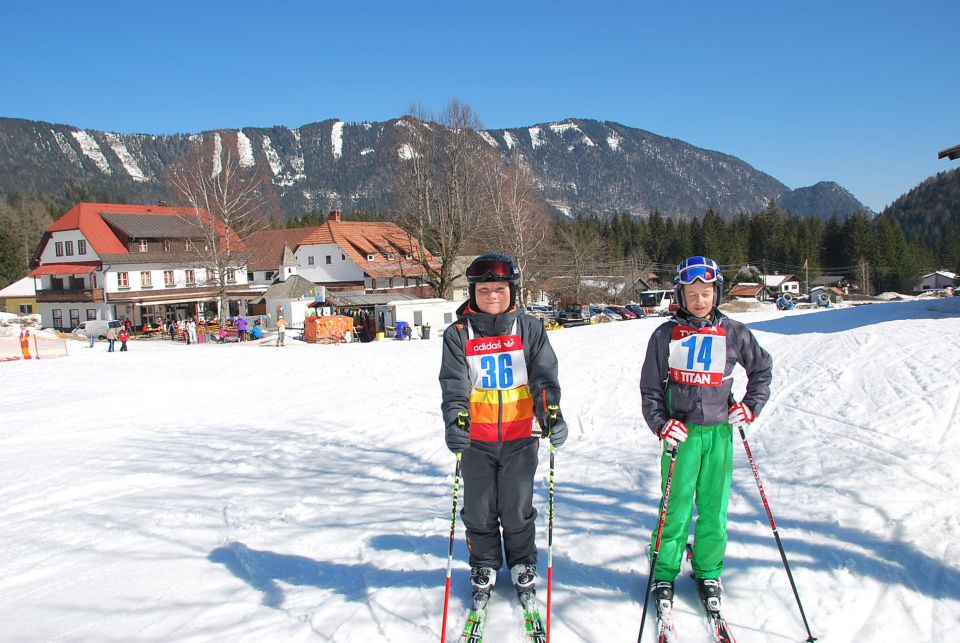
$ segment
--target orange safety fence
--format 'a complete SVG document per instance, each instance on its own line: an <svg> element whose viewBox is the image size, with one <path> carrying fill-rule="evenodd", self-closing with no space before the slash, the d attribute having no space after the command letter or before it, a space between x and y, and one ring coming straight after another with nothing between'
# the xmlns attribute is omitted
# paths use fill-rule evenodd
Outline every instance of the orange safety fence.
<svg viewBox="0 0 960 643"><path fill-rule="evenodd" d="M68 356L66 341L60 334L52 335L45 333L31 334L19 337L9 336L0 337L0 362L24 359L47 359Z"/></svg>

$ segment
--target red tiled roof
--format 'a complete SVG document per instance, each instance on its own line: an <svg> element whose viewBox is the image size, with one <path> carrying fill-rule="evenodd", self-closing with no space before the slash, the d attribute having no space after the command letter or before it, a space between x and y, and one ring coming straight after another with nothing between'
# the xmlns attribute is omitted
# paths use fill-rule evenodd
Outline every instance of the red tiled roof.
<svg viewBox="0 0 960 643"><path fill-rule="evenodd" d="M72 230L79 229L97 254L114 253L126 253L128 249L99 215L101 213L130 214L194 215L194 208L102 203L79 203L46 228L46 232Z"/></svg>
<svg viewBox="0 0 960 643"><path fill-rule="evenodd" d="M73 275L88 274L97 270L101 263L97 261L91 262L80 262L65 264L55 263L43 265L31 271L29 276L34 278L46 275Z"/></svg>
<svg viewBox="0 0 960 643"><path fill-rule="evenodd" d="M302 239L319 229L318 227L309 227L307 228L294 228L256 232L247 239L246 244L249 251L248 270L255 271L273 271L278 269L282 260L285 244L293 250L302 243Z"/></svg>
<svg viewBox="0 0 960 643"><path fill-rule="evenodd" d="M758 284L740 284L731 289L727 296L734 297L756 297L762 288L762 286Z"/></svg>
<svg viewBox="0 0 960 643"><path fill-rule="evenodd" d="M420 247L419 242L393 223L387 222L349 222L328 220L323 224L311 229L310 234L302 239L298 245L327 244L334 243L340 247L342 251L368 275L372 277L405 276L413 277L423 275L426 270L416 261L401 258L408 253L416 256ZM438 269L440 264L428 252L427 255ZM367 254L375 255L373 260L367 261ZM394 253L395 259L388 259L388 253Z"/></svg>

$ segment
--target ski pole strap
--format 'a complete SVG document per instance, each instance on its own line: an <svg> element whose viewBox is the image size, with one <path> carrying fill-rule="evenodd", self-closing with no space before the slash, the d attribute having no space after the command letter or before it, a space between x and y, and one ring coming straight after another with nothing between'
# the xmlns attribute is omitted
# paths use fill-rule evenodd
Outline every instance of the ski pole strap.
<svg viewBox="0 0 960 643"><path fill-rule="evenodd" d="M469 418L469 414L465 411L458 412L457 421L458 426L462 429L466 427L468 418ZM458 454L458 460L460 459L459 456L461 454Z"/></svg>

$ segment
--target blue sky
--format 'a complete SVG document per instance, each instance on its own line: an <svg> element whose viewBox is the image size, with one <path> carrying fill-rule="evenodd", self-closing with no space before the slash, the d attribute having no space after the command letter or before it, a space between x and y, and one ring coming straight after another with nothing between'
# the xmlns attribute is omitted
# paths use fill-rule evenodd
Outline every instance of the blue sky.
<svg viewBox="0 0 960 643"><path fill-rule="evenodd" d="M164 2L4 2L0 8L0 115L63 123L89 129L156 134L271 125L294 127L334 117L348 121L383 120L405 114L414 102L438 113L453 95L471 104L487 128L517 127L574 117L615 121L734 155L794 188L834 179L876 212L927 177L960 165L937 157L937 151L960 143L960 46L956 41L960 4L955 0L904 2L737 1L627 2L459 2L455 1L331 2L165 1Z"/></svg>

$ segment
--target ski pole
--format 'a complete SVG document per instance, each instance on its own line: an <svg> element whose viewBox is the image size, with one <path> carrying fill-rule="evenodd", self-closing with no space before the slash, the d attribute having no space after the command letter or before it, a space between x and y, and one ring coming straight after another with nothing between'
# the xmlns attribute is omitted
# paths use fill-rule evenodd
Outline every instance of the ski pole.
<svg viewBox="0 0 960 643"><path fill-rule="evenodd" d="M546 633L547 643L550 643L551 623L552 587L552 551L554 516L554 483L555 461L555 449L551 443L549 448L550 452L549 469L549 480L548 543L547 566L547 610Z"/></svg>
<svg viewBox="0 0 960 643"><path fill-rule="evenodd" d="M669 450L670 458L670 463L661 503L661 507L654 550L647 584L644 596L644 604L638 639L638 643L642 641L644 626L648 608L648 598L651 591L657 560L659 553L665 520L677 455L679 445L675 445Z"/></svg>
<svg viewBox="0 0 960 643"><path fill-rule="evenodd" d="M449 552L446 573L446 579L441 636L441 643L444 643L447 626L448 605L449 601L451 582L451 576L454 551L456 520L456 513L458 502L460 474L461 472L461 454L457 453L456 460L453 499L453 506L451 516L451 524L449 544Z"/></svg>
<svg viewBox="0 0 960 643"><path fill-rule="evenodd" d="M792 575L776 524L764 490L756 463L747 439L743 425L738 425L738 429L755 478L764 507L786 572L792 589L805 627L808 635L807 642L812 643L817 640L812 634L805 615L794 579Z"/></svg>

